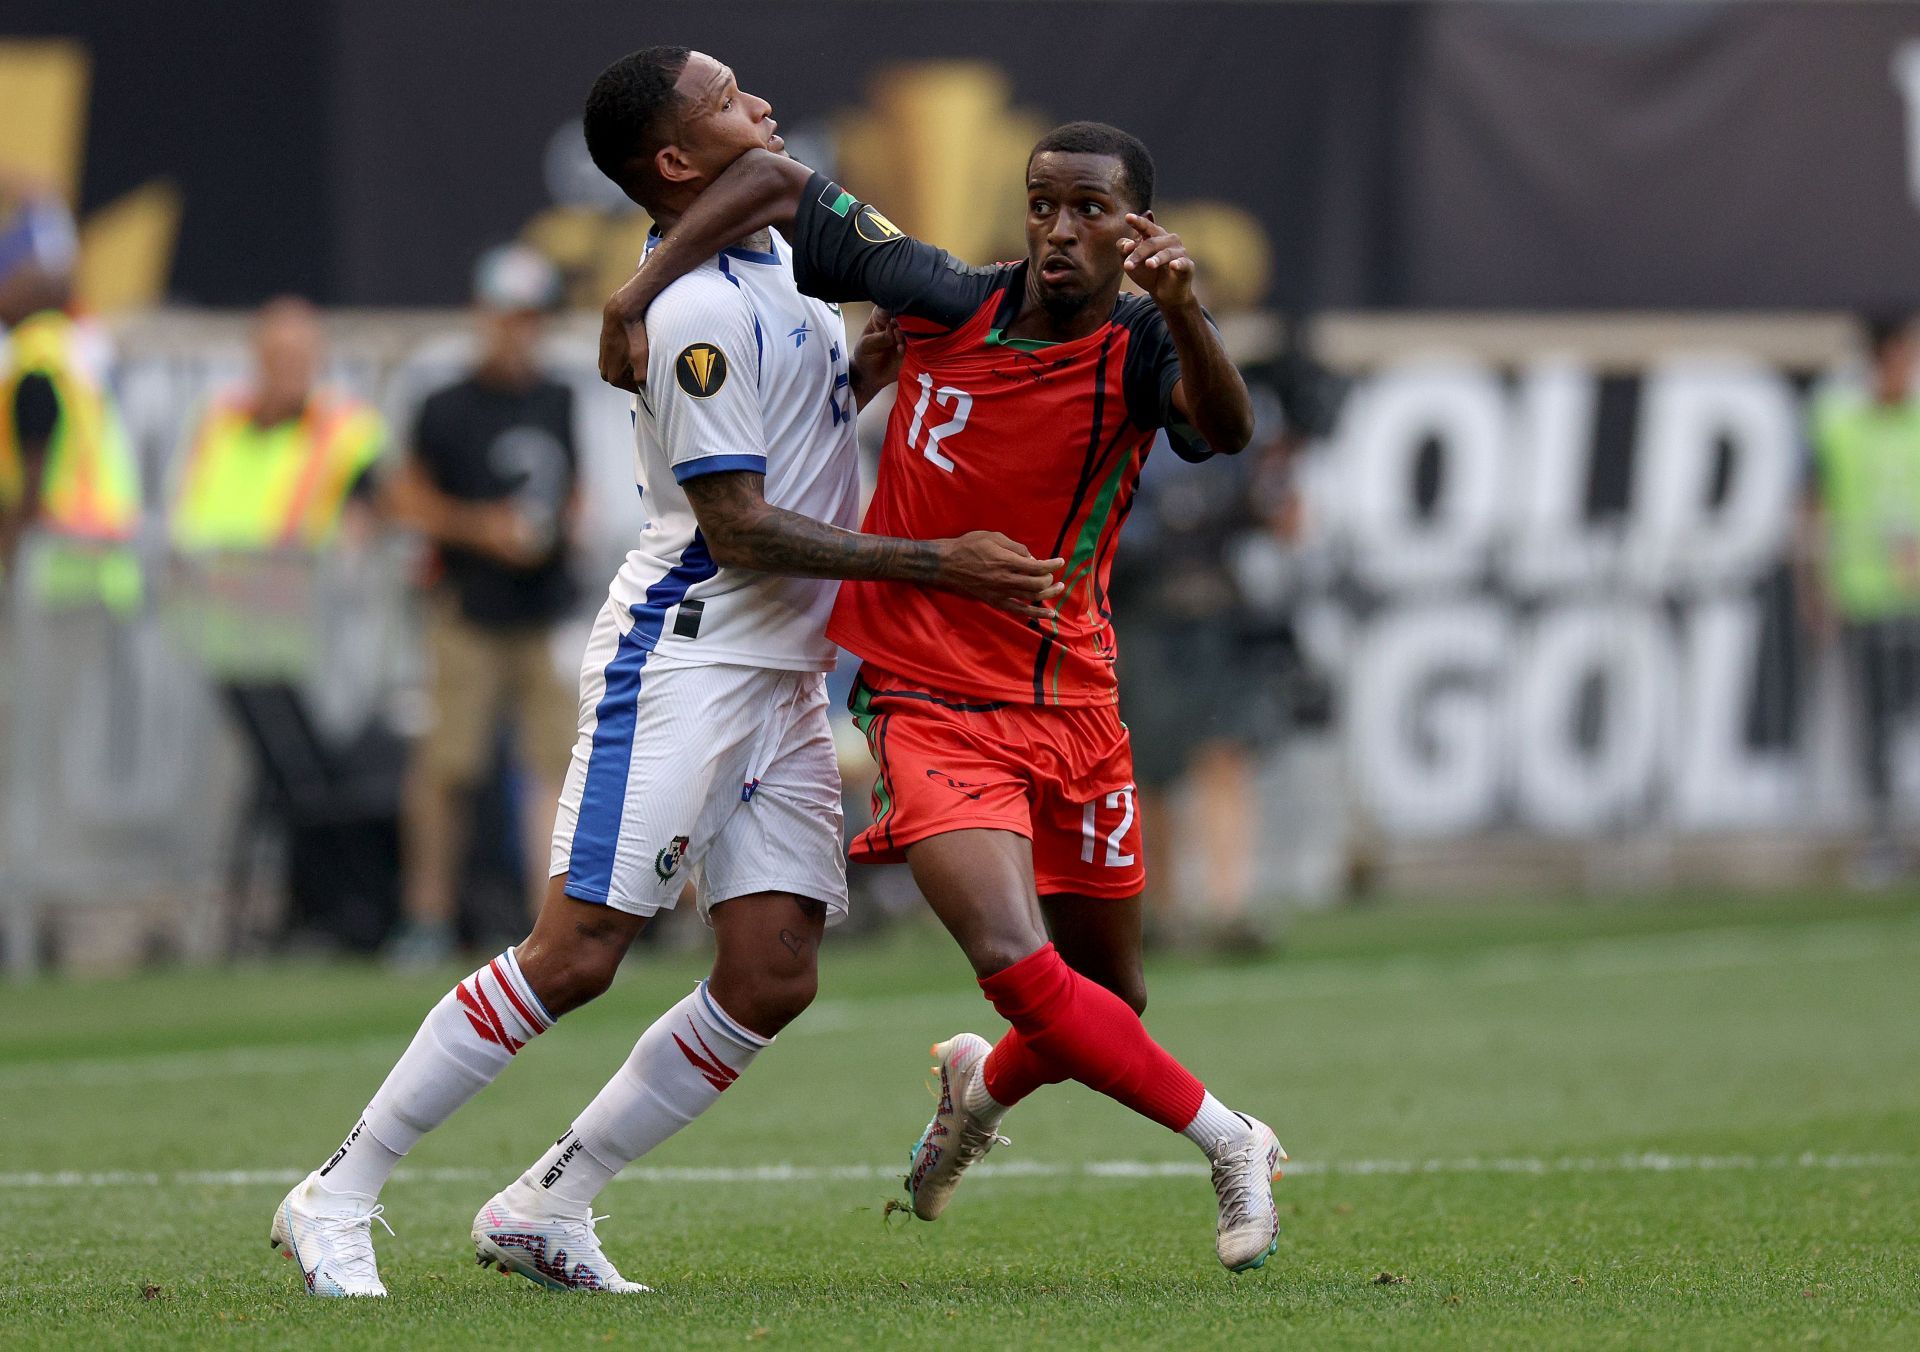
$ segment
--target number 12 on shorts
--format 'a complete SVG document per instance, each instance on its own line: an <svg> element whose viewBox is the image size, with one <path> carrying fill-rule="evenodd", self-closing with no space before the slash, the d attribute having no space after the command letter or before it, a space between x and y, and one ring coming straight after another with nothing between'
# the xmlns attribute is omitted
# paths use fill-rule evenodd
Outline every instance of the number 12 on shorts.
<svg viewBox="0 0 1920 1352"><path fill-rule="evenodd" d="M1132 854L1122 853L1120 847L1133 823L1135 815L1134 787L1130 785L1083 805L1081 862L1092 864L1102 843L1099 828L1099 811L1103 804L1107 811L1120 813L1117 825L1104 838L1104 866L1116 868L1131 867L1136 860Z"/></svg>

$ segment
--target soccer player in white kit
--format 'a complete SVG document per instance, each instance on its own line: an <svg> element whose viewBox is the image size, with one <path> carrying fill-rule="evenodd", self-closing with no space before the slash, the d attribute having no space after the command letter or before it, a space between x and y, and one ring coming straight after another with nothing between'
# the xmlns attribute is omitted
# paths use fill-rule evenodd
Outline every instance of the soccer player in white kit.
<svg viewBox="0 0 1920 1352"><path fill-rule="evenodd" d="M480 1209L471 1232L479 1260L553 1288L637 1292L599 1248L591 1203L614 1174L709 1108L815 995L817 945L847 907L839 791L823 678L835 655L824 634L837 578L878 578L945 587L1024 614L1045 615L1059 566L992 532L923 542L858 534L855 398L892 380L891 343L876 326L854 359L837 308L798 294L784 247L765 232L730 249L665 290L648 316L654 354L633 408L644 531L612 585L583 660L580 731L556 818L548 898L530 936L465 978L437 1004L341 1146L281 1202L269 1242L299 1263L308 1291L321 1296L384 1295L370 1238L381 1188L412 1144L468 1101L559 1016L604 992L633 938L692 881L717 943L712 974L646 1030L619 1071L543 1156ZM700 53L658 46L630 54L601 74L588 101L583 127L594 162L665 227L742 151L782 148L768 104L738 90L730 70Z"/></svg>

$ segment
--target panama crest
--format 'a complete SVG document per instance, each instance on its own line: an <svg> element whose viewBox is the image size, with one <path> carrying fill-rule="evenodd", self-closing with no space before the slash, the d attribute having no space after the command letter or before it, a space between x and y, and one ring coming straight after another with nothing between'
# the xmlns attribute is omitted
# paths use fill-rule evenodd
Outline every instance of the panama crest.
<svg viewBox="0 0 1920 1352"><path fill-rule="evenodd" d="M670 844L657 853L654 866L658 877L663 881L671 879L675 874L690 844L690 838L684 835L672 837Z"/></svg>

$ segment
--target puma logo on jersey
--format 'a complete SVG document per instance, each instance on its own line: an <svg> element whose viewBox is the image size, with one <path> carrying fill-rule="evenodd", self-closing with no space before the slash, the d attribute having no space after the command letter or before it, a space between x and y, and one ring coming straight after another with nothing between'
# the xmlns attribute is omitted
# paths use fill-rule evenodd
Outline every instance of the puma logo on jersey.
<svg viewBox="0 0 1920 1352"><path fill-rule="evenodd" d="M724 385L728 372L728 364L724 353L714 344L701 342L688 345L676 358L674 367L677 382L681 389L695 399L704 399L712 396Z"/></svg>

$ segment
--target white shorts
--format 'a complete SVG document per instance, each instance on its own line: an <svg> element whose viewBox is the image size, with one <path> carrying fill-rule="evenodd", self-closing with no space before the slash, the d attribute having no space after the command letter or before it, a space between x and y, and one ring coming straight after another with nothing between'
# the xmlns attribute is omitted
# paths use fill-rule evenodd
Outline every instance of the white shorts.
<svg viewBox="0 0 1920 1352"><path fill-rule="evenodd" d="M844 918L847 903L840 778L827 712L824 674L694 662L659 655L637 630L622 636L611 603L597 619L583 662L579 730L557 812L549 875L568 874L565 895L641 916L672 908L691 879L702 914L729 898L769 891L787 892L826 904L829 925Z"/></svg>

